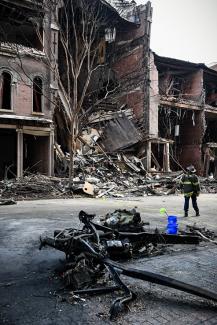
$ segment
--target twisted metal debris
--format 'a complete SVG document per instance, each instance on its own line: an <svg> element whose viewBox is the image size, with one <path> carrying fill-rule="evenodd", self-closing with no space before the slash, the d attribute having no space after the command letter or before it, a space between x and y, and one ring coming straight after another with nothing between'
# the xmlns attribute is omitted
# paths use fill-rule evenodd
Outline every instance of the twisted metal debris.
<svg viewBox="0 0 217 325"><path fill-rule="evenodd" d="M128 303L136 298L135 293L122 281L121 276L122 275L165 286L179 290L205 298L217 301L217 294L202 288L158 274L129 267L119 262L124 258L129 258L135 255L139 256L140 252L148 251L149 245L166 244L171 243L175 244L179 243L188 244L198 244L202 239L200 236L189 233L182 235L168 235L163 233L146 231L139 213L134 210L129 211L123 210L117 210L111 214L107 214L102 223L97 223L93 221L95 215L88 214L84 211L80 211L78 218L83 225L82 229L71 228L62 230L56 230L53 237L49 237L41 238L40 249L45 246L50 246L65 253L66 257L65 269L63 275L67 285L70 285L73 289L74 294L98 294L116 291L122 291L123 295L115 299L112 304L110 310L110 318L113 319L122 311ZM107 271L116 285L111 286L101 286L98 281Z"/></svg>

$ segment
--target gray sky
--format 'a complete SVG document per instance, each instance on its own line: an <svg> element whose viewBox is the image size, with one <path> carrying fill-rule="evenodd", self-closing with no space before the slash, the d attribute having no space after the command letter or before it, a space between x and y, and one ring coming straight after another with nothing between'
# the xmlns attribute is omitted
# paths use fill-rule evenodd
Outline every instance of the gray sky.
<svg viewBox="0 0 217 325"><path fill-rule="evenodd" d="M217 62L217 0L151 0L153 11L153 16L151 40L151 49L160 55L180 59L197 63L205 63L209 65L210 63ZM146 0L136 0L137 4L146 3Z"/></svg>

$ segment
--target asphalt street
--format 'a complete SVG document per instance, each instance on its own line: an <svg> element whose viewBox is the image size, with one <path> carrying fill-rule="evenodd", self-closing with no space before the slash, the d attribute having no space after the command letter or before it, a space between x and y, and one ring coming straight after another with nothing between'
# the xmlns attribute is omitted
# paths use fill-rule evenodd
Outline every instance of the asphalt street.
<svg viewBox="0 0 217 325"><path fill-rule="evenodd" d="M204 194L199 197L199 203L201 215L199 218L194 217L194 212L190 209L189 218L183 218L183 196L130 198L125 200L99 199L81 199L25 201L12 206L0 206L0 324L25 325L110 324L108 314L111 301L115 298L115 294L96 297L87 297L84 301L70 305L62 300L58 293L62 285L59 279L54 274L54 270L59 267L64 259L63 254L49 248L39 251L39 236L46 233L52 234L54 229L58 229L75 226L79 226L77 215L80 210L101 215L116 209L131 209L136 207L141 214L144 221L149 221L152 228L159 227L164 230L166 226L166 217L159 214L159 208L166 207L168 214L178 216L180 229L184 229L186 224L195 224L206 227L217 232L217 195ZM188 294L137 280L126 279L126 283L132 288L137 295L137 300L129 304L129 310L116 320L116 324L217 324L217 304ZM135 267L164 274L186 282L206 288L216 292L217 288L217 246L210 244L203 244L198 247L181 247L173 252L160 256L131 261Z"/></svg>

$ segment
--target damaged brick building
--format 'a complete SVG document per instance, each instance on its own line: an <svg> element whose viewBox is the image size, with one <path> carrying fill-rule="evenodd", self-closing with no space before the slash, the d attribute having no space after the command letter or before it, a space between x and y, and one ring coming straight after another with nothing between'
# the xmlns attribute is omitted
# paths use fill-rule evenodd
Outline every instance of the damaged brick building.
<svg viewBox="0 0 217 325"><path fill-rule="evenodd" d="M40 1L28 1L2 0L0 4L0 153L0 178L9 177L22 177L25 170L31 172L38 172L49 175L53 174L53 139L52 110L50 84L50 71L46 64L44 49L49 47L49 40L43 37L43 28L51 32L50 19L43 19L40 9ZM35 20L40 26L40 35L37 35L34 25Z"/></svg>
<svg viewBox="0 0 217 325"><path fill-rule="evenodd" d="M141 158L146 171L163 171L167 172L185 167L190 163L194 164L200 173L206 176L212 173L216 175L216 155L217 141L215 132L217 105L217 71L206 66L169 58L163 58L150 51L150 42L152 15L151 2L139 6L133 1L99 0L102 17L100 32L94 42L97 48L97 66L93 70L82 105L85 123L81 124L83 128L76 144L82 154L89 154L98 148L99 152L116 153L126 153ZM57 21L56 17L61 17L61 11L64 1L55 6L55 12L43 12L42 1L2 0L0 6L0 149L5 154L0 156L0 178L9 177L22 177L25 171L52 175L54 171L54 148L61 148L64 153L69 152L70 142L68 122L71 118L71 100L66 98L64 88L67 88L68 77L60 40L61 21ZM78 82L80 95L85 84L86 72L83 67ZM75 20L77 27L81 26L78 14ZM73 41L71 47L73 52Z"/></svg>
<svg viewBox="0 0 217 325"><path fill-rule="evenodd" d="M88 102L86 109L90 110L88 104L95 106L88 118L88 127L83 136L83 140L88 140L88 146L94 143L90 138L96 137L99 144L106 152L113 153L122 152L132 154L141 158L146 170L150 172L161 171L167 172L184 168L190 164L194 164L200 174L206 176L210 174L216 175L216 137L215 133L216 121L216 101L217 73L203 64L197 64L169 58L164 58L157 55L150 50L150 42L152 15L152 9L150 1L140 6L136 6L135 2L110 0L101 2L113 13L112 19L115 23L112 28L108 28L100 45L102 51L99 50L100 62L105 64L104 68L99 73L95 75L90 85L91 91L96 94L96 103L100 98L105 83L109 80L108 84L118 85L118 90L105 97L98 105ZM91 152L89 146L85 152ZM95 132L100 130L96 136Z"/></svg>
<svg viewBox="0 0 217 325"><path fill-rule="evenodd" d="M155 120L153 127L157 135L170 141L170 145L169 157L171 164L171 169L180 169L180 167L185 167L190 164L194 164L201 175L207 176L214 173L215 177L217 172L216 160L217 136L216 132L217 122L217 72L213 69L209 68L203 64L197 64L180 60L158 56L154 53L151 53L151 88L154 104L149 108L155 112ZM163 161L159 154L158 150L158 160ZM151 162L153 166L154 161Z"/></svg>
<svg viewBox="0 0 217 325"><path fill-rule="evenodd" d="M57 12L44 12L43 1L38 0L30 1L12 0L8 1L2 0L0 6L0 71L1 75L0 91L1 95L0 104L0 150L5 153L0 157L0 178L9 177L22 177L25 171L52 175L54 170L54 142L59 143L65 151L69 150L68 128L65 120L70 109L64 97L64 93L58 83L56 76L60 73L62 82L67 79L61 54L59 35L60 22L55 20L64 2L55 5ZM148 101L148 61L152 10L150 2L142 6L137 6L134 2L126 1L98 0L102 5L102 12L108 16L104 25L104 36L101 32L98 54L99 72L94 73L88 88L88 95L84 102L84 109L88 110L92 106L91 110L92 114L88 117L88 131L93 127L104 131L100 133L99 144L108 152L116 152L130 147L135 152L134 145L138 145L142 139L148 114L144 107ZM113 96L106 96L104 101L102 93L111 86L117 87L118 91L110 91ZM79 81L82 89L82 76ZM101 103L96 106L95 101Z"/></svg>
<svg viewBox="0 0 217 325"><path fill-rule="evenodd" d="M100 9L103 15L106 16L104 31L104 35L100 34L100 40L97 40L98 54L98 65L92 75L84 102L83 107L88 114L88 119L82 136L83 142L81 146L88 140L88 145L92 144L90 138L94 136L98 138L98 144L107 152L112 153L127 150L136 153L147 127L146 122L148 118L149 111L143 108L148 105L148 66L150 42L150 32L152 13L151 3L149 1L146 5L136 6L135 2L127 1L110 1L100 1L102 5ZM61 145L64 150L67 149L65 130L64 117L70 109L68 109L63 95L59 90L59 95L62 105L60 110L56 110L55 115L55 123L57 126L57 142ZM80 88L82 89L86 75L84 71L79 78ZM63 61L60 50L59 57L59 63ZM87 148L83 151L86 153L91 151ZM65 70L61 75L66 75Z"/></svg>
<svg viewBox="0 0 217 325"><path fill-rule="evenodd" d="M0 178L9 177L22 177L25 171L52 175L54 170L54 133L57 142L67 149L67 125L61 121L61 112L54 108L59 97L64 120L68 109L65 104L64 93L60 91L52 65L59 66L60 73L63 65L59 51L60 45L58 38L59 30L58 23L54 17L59 17L51 12L43 12L43 1L30 1L2 0L0 6L0 78L0 140L1 152L5 152L0 159ZM140 129L144 129L145 116L144 111L144 104L147 99L146 93L148 76L144 79L148 60L151 18L152 10L150 3L137 7L135 3L127 1L100 1L113 21L112 28L107 27L99 45L99 64L105 67L99 73L94 75L89 86L89 93L93 93L97 90L97 96L102 93L106 83L112 84L118 84L118 91L113 98L102 101L92 110L92 114L89 118L90 125L97 126L104 130L101 142L106 151L113 152L137 144L141 139ZM96 105L87 98L85 108ZM140 123L139 130L134 126L135 121ZM96 114L99 118L97 123Z"/></svg>

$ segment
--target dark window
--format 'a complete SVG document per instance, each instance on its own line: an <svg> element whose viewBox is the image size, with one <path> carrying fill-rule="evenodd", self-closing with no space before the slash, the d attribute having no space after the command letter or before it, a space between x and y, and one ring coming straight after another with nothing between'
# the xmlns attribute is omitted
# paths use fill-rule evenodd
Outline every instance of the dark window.
<svg viewBox="0 0 217 325"><path fill-rule="evenodd" d="M40 77L35 77L33 81L33 112L42 112L42 89L43 85L42 80Z"/></svg>
<svg viewBox="0 0 217 325"><path fill-rule="evenodd" d="M1 74L0 83L0 108L3 109L7 110L11 110L11 90L12 78L9 72L4 72Z"/></svg>
<svg viewBox="0 0 217 325"><path fill-rule="evenodd" d="M53 50L54 56L56 54L57 50L56 48L58 44L57 41L57 34L55 31L53 34Z"/></svg>

